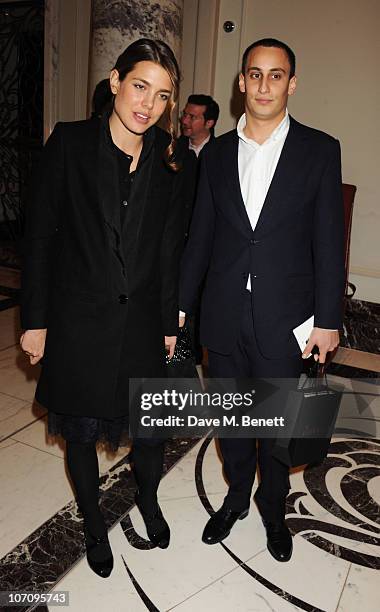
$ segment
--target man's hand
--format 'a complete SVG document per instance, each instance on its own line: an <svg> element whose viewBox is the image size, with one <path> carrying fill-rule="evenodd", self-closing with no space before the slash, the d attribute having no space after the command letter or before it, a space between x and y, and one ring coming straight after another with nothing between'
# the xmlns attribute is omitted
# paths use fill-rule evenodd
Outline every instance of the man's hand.
<svg viewBox="0 0 380 612"><path fill-rule="evenodd" d="M165 348L168 352L169 360L173 357L177 339L177 336L165 336Z"/></svg>
<svg viewBox="0 0 380 612"><path fill-rule="evenodd" d="M22 335L20 339L20 344L22 349L30 358L30 362L33 366L42 358L44 353L47 329L35 329L31 330L26 330Z"/></svg>
<svg viewBox="0 0 380 612"><path fill-rule="evenodd" d="M314 359L320 363L325 363L327 352L333 351L339 344L339 332L335 330L331 330L314 327L307 344L302 354L302 358L306 359L311 353L314 346L317 346L319 350L319 355L314 355Z"/></svg>

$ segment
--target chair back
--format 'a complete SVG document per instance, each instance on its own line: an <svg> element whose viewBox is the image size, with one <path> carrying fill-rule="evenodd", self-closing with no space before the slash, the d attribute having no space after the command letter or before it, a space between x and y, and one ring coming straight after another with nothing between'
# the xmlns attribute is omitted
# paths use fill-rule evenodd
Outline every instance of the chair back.
<svg viewBox="0 0 380 612"><path fill-rule="evenodd" d="M344 222L345 226L344 235L345 261L346 283L345 282L346 289L345 293L346 297L352 297L356 289L353 285L348 282L349 266L350 244L353 209L354 201L357 188L354 185L342 183L344 210ZM346 294L349 286L354 292L350 295Z"/></svg>

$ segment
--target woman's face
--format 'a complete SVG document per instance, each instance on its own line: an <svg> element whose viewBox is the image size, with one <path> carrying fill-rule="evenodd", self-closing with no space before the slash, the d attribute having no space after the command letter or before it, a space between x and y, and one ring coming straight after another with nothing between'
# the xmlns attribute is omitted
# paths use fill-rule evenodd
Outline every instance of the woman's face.
<svg viewBox="0 0 380 612"><path fill-rule="evenodd" d="M110 74L111 91L115 94L114 107L122 122L127 129L136 134L142 134L159 120L165 110L169 99L173 91L173 87L169 75L163 67L150 61L142 61L137 63L132 71L127 74L123 81L120 81L118 71L114 69Z"/></svg>

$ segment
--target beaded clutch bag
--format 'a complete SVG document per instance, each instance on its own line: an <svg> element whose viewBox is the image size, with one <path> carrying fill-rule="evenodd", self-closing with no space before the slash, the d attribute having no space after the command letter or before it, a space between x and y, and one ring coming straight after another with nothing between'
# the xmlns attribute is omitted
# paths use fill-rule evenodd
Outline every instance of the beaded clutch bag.
<svg viewBox="0 0 380 612"><path fill-rule="evenodd" d="M190 331L185 324L179 331L176 345L173 357L170 359L166 355L166 365L172 365L181 364L188 360L192 360L195 365L195 360L193 352Z"/></svg>

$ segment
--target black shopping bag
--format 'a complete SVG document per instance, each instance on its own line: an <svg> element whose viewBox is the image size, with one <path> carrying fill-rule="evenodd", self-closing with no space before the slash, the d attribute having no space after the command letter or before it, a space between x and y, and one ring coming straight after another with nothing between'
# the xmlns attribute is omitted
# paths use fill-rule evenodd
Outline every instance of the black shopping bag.
<svg viewBox="0 0 380 612"><path fill-rule="evenodd" d="M326 457L335 425L339 409L342 393L329 388L323 368L317 367L308 375L298 389L289 391L284 415L285 427L282 437L278 437L273 448L273 456L290 467L294 467L311 463L320 463Z"/></svg>

